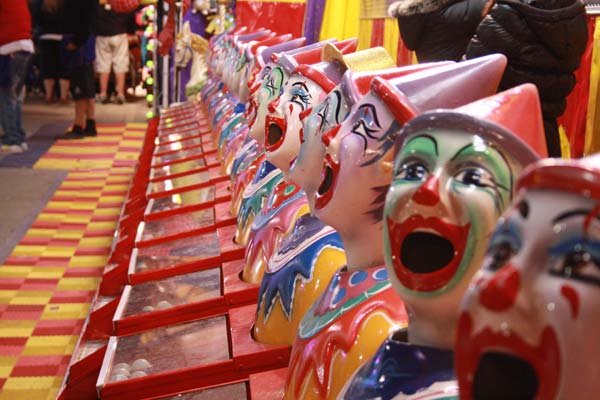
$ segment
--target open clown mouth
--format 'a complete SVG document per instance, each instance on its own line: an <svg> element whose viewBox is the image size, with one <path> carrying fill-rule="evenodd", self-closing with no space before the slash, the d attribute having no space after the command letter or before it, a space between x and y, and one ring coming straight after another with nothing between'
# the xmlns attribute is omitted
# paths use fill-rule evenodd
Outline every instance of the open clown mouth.
<svg viewBox="0 0 600 400"><path fill-rule="evenodd" d="M316 193L315 204L316 209L322 209L328 204L332 197L336 184L337 178L339 171L339 164L334 162L330 155L326 155L324 162L321 183Z"/></svg>
<svg viewBox="0 0 600 400"><path fill-rule="evenodd" d="M271 116L267 116L265 126L265 147L267 151L272 152L276 150L283 144L287 128L287 124L284 118L275 117Z"/></svg>
<svg viewBox="0 0 600 400"><path fill-rule="evenodd" d="M470 228L470 224L459 226L448 223L436 217L426 218L420 215L412 215L400 224L388 217L387 226L391 249L393 266L397 276L401 283L410 290L426 292L437 290L447 284L455 275L463 257Z"/></svg>
<svg viewBox="0 0 600 400"><path fill-rule="evenodd" d="M519 400L540 399L552 399L556 398L560 375L560 356L556 334L550 326L544 328L537 346L525 342L519 335L512 331L497 332L486 326L479 334L473 335L473 323L468 313L462 313L457 330L456 367L462 397L478 400L515 399Z"/></svg>

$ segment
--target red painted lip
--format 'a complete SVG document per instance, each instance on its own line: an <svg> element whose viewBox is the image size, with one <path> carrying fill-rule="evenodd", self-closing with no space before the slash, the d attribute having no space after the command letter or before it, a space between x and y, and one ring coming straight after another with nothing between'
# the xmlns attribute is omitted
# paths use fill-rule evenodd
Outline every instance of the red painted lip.
<svg viewBox="0 0 600 400"><path fill-rule="evenodd" d="M444 286L453 278L457 271L464 254L467 239L471 224L460 226L448 223L436 217L425 218L420 215L412 215L403 222L398 223L388 217L387 226L393 260L394 269L398 278L403 285L411 290L425 292L437 290ZM447 265L436 271L425 273L416 273L405 266L402 261L401 251L403 243L407 236L415 231L432 231L449 240L454 249L455 255Z"/></svg>
<svg viewBox="0 0 600 400"><path fill-rule="evenodd" d="M317 192L315 196L315 208L320 209L324 208L331 200L337 183L337 178L339 174L340 166L339 164L335 162L328 153L325 158L322 173L322 181ZM325 183L328 168L332 174L331 183L329 187L325 192L321 193L321 189Z"/></svg>
<svg viewBox="0 0 600 400"><path fill-rule="evenodd" d="M277 150L283 143L285 139L287 128L287 121L283 118L275 117L267 115L265 123L265 134L264 145L267 152L273 152ZM276 142L272 143L269 142L269 129L272 124L278 126L281 130L282 133L280 138Z"/></svg>
<svg viewBox="0 0 600 400"><path fill-rule="evenodd" d="M461 399L471 399L473 394L473 380L482 356L487 352L502 352L517 356L530 364L535 370L539 383L535 399L555 399L558 391L561 366L560 353L557 336L553 328L547 325L543 330L540 339L540 343L535 347L526 342L516 333L512 331L506 332L494 332L488 327L484 328L481 332L473 337L473 322L468 312L463 312L458 323L456 347L456 368L460 391Z"/></svg>

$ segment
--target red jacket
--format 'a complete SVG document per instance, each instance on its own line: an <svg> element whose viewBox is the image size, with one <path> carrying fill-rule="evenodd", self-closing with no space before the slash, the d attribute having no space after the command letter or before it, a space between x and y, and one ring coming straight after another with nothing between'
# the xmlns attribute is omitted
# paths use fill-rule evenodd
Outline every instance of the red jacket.
<svg viewBox="0 0 600 400"><path fill-rule="evenodd" d="M0 0L0 46L16 41L24 39L31 39L31 17L28 7L27 0Z"/></svg>

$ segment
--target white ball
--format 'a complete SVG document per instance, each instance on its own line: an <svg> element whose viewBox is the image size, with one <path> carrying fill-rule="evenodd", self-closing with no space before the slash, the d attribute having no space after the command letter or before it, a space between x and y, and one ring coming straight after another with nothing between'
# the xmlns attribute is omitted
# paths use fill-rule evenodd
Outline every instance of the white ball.
<svg viewBox="0 0 600 400"><path fill-rule="evenodd" d="M131 364L131 368L134 372L135 371L145 370L153 366L145 359L141 358L136 360Z"/></svg>

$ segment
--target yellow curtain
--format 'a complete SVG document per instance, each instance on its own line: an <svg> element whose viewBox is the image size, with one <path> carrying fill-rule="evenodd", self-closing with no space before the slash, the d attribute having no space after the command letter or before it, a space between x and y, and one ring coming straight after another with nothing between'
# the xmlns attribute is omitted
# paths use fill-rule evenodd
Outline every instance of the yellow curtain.
<svg viewBox="0 0 600 400"><path fill-rule="evenodd" d="M359 36L360 0L327 0L326 2L320 34L320 40L325 40L331 38L336 38L341 40Z"/></svg>
<svg viewBox="0 0 600 400"><path fill-rule="evenodd" d="M373 24L373 20L369 19L360 19L359 30L359 36L358 34L359 41L359 45L358 49L361 50L367 49L371 47L371 40Z"/></svg>
<svg viewBox="0 0 600 400"><path fill-rule="evenodd" d="M598 93L600 89L600 22L597 18L596 21L593 38L593 49L591 65L589 95L585 137L585 145L584 154L591 154L600 151L600 105L598 102Z"/></svg>
<svg viewBox="0 0 600 400"><path fill-rule="evenodd" d="M399 30L396 18L385 18L385 31L384 38L382 46L387 49L389 53L393 56L394 60L397 60L398 45L399 37Z"/></svg>

